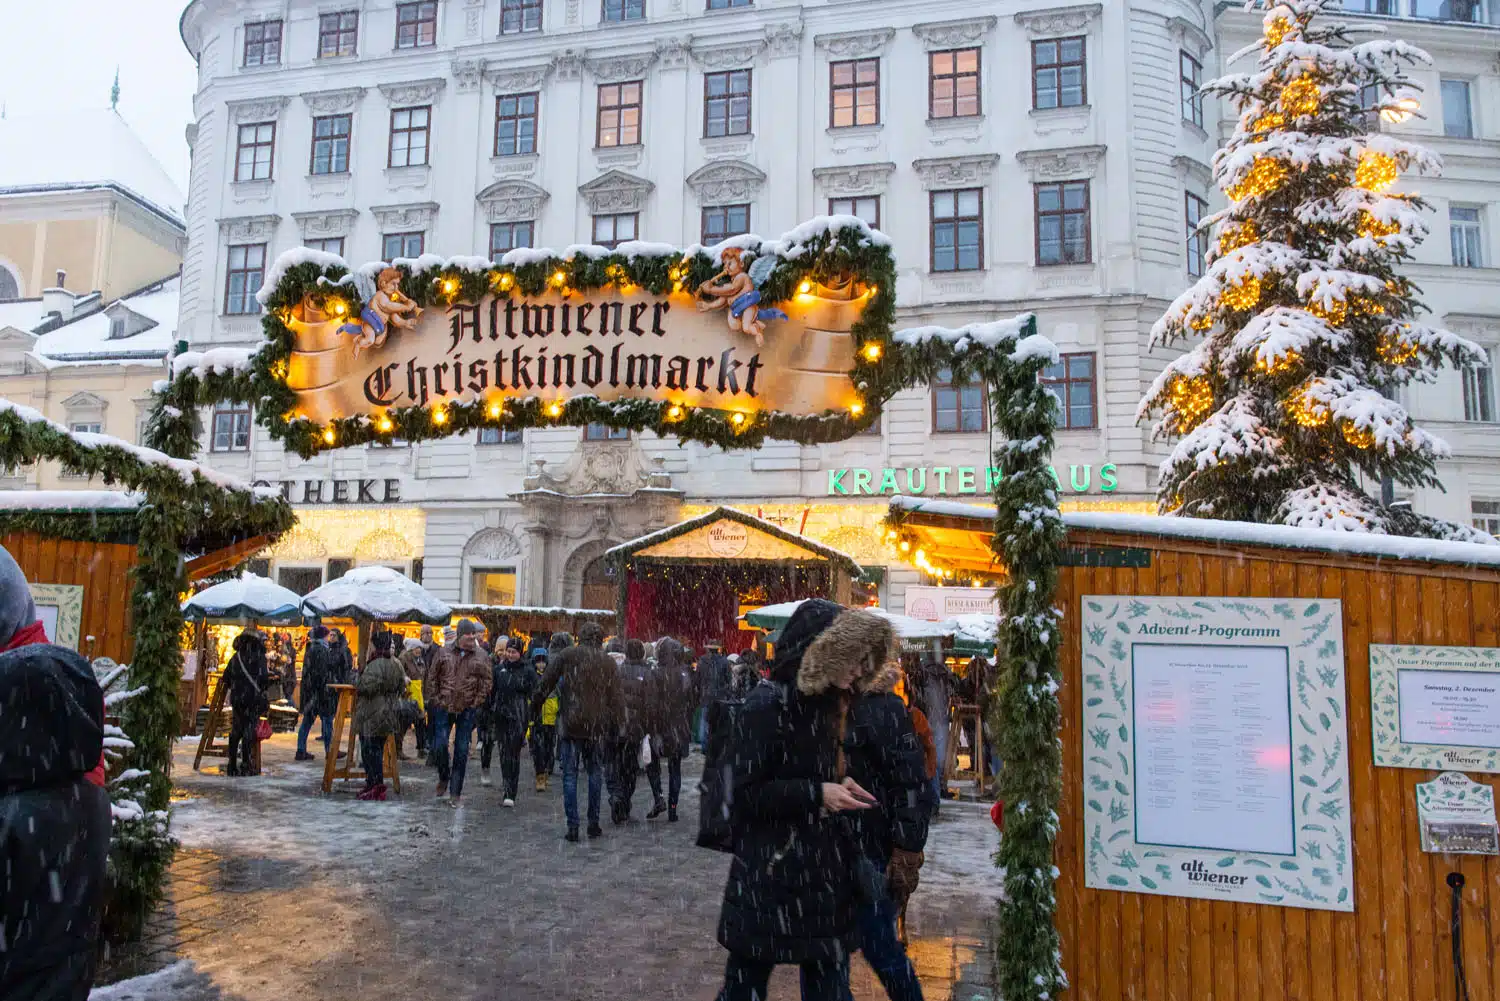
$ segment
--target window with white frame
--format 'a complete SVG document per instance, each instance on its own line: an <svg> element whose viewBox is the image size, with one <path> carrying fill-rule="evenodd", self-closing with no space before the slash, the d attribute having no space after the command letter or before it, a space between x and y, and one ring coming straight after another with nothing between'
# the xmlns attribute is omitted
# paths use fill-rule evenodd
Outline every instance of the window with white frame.
<svg viewBox="0 0 1500 1001"><path fill-rule="evenodd" d="M592 242L596 245L614 250L620 243L638 239L638 227L639 217L638 213L595 214L592 218Z"/></svg>
<svg viewBox="0 0 1500 1001"><path fill-rule="evenodd" d="M1442 79L1440 83L1444 135L1448 137L1461 138L1475 138L1475 132L1473 119L1470 81L1461 79Z"/></svg>
<svg viewBox="0 0 1500 1001"><path fill-rule="evenodd" d="M1500 536L1500 500L1473 498L1471 502L1471 511L1472 527L1496 536Z"/></svg>
<svg viewBox="0 0 1500 1001"><path fill-rule="evenodd" d="M407 232L385 234L382 241L383 259L388 262L401 258L416 258L422 255L425 249L425 234L421 232Z"/></svg>
<svg viewBox="0 0 1500 1001"><path fill-rule="evenodd" d="M542 27L543 0L501 0L501 34L511 34L540 31Z"/></svg>
<svg viewBox="0 0 1500 1001"><path fill-rule="evenodd" d="M1480 208L1473 206L1451 205L1449 209L1450 225L1450 237L1453 265L1458 267L1473 268L1483 267L1483 238Z"/></svg>
<svg viewBox="0 0 1500 1001"><path fill-rule="evenodd" d="M1489 23L1490 19L1487 15L1485 0L1411 0L1411 16L1418 18L1469 23Z"/></svg>
<svg viewBox="0 0 1500 1001"><path fill-rule="evenodd" d="M248 405L224 404L215 408L212 416L210 442L210 450L214 452L240 452L249 450L250 442L251 411Z"/></svg>
<svg viewBox="0 0 1500 1001"><path fill-rule="evenodd" d="M478 430L477 444L482 445L519 444L523 441L523 433L521 429L509 428L495 428L485 427Z"/></svg>
<svg viewBox="0 0 1500 1001"><path fill-rule="evenodd" d="M345 249L345 237L328 237L326 238L315 238L306 240L304 245L309 249L332 254L342 257Z"/></svg>
<svg viewBox="0 0 1500 1001"><path fill-rule="evenodd" d="M498 260L500 256L509 251L520 248L534 247L535 224L533 220L493 223L490 228L489 254L491 258Z"/></svg>
<svg viewBox="0 0 1500 1001"><path fill-rule="evenodd" d="M1203 99L1200 91L1202 84L1202 66L1198 59L1185 51L1179 51L1182 118L1200 128L1203 128Z"/></svg>
<svg viewBox="0 0 1500 1001"><path fill-rule="evenodd" d="M867 196L836 198L830 198L828 202L828 214L833 215L847 215L859 218L872 228L879 229L881 218L881 198L877 195Z"/></svg>
<svg viewBox="0 0 1500 1001"><path fill-rule="evenodd" d="M1462 371L1464 415L1465 421L1490 423L1495 421L1494 375L1493 350L1485 348L1486 358L1481 364L1465 365Z"/></svg>

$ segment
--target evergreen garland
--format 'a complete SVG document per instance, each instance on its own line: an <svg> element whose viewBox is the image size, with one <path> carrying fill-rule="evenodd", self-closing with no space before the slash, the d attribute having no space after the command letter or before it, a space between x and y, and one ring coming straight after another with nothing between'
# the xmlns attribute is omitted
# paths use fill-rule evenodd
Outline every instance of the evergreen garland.
<svg viewBox="0 0 1500 1001"><path fill-rule="evenodd" d="M850 332L857 347L851 378L865 404L858 414L830 410L810 417L763 410L742 414L644 399L603 400L582 394L559 403L538 398L507 397L498 416L484 400L391 408L380 422L363 415L336 418L324 426L295 415L296 393L284 384L296 336L285 320L307 300L331 315L357 316L362 306L344 280L350 270L341 262L300 261L278 270L263 300L263 343L247 369L201 371L187 366L162 389L148 423L148 444L172 455L194 455L202 431L197 409L221 402L247 403L256 407L257 419L286 449L304 458L332 448L400 440L419 442L485 428L509 430L599 424L734 449L756 448L768 438L809 444L844 440L877 422L882 405L902 385L897 367L890 363L896 267L888 244L851 219L848 224L811 227L775 242L748 237L733 241L755 256L775 255L777 264L760 288L764 304L790 300L806 282L838 287L853 281L874 290ZM527 255L515 266L495 265L478 258L439 259L435 255L397 263L403 295L423 308L479 302L485 297L536 296L560 287L585 295L605 288L638 286L656 296L696 287L720 270L707 251L652 253L598 252L540 258Z"/></svg>
<svg viewBox="0 0 1500 1001"><path fill-rule="evenodd" d="M0 516L0 531L33 531L46 536L91 541L117 541L119 532L134 533L138 551L131 596L134 647L130 682L145 691L127 701L121 722L135 744L126 767L144 770L139 803L147 812L166 811L169 805L171 752L179 730L177 696L182 664L179 638L183 619L178 597L188 588L181 557L200 537L222 537L227 525L246 536L277 536L293 524L291 508L282 500L218 484L192 465L102 437L88 443L40 415L5 404L0 407L0 465L17 465L44 459L58 460L68 469L146 495L138 511L100 513L17 511ZM112 842L110 926L134 935L159 898L172 847L155 839L128 837Z"/></svg>
<svg viewBox="0 0 1500 1001"><path fill-rule="evenodd" d="M999 587L999 671L988 723L997 738L1002 761L997 793L1005 805L1005 834L995 861L1004 873L1005 895L999 906L997 957L1001 995L1011 1001L1049 1001L1067 988L1056 926L1054 850L1061 792L1060 707L1059 703L1061 611L1055 607L1059 557L1065 533L1050 465L1056 424L1056 400L1039 382L1040 372L1057 356L1033 344L1012 354L1035 329L1034 317L1015 337L985 351L961 340L932 339L918 345L902 345L902 369L911 386L933 379L939 370L951 369L956 380L983 380L988 387L994 426L1006 440L995 449L994 464L1004 472L993 490L996 516L992 547L1007 573ZM909 550L917 543L903 527L904 511L894 508L886 525Z"/></svg>

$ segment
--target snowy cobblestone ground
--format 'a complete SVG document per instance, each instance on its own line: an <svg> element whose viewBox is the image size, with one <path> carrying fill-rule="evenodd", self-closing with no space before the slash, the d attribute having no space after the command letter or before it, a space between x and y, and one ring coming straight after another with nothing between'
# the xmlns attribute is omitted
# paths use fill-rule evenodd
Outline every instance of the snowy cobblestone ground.
<svg viewBox="0 0 1500 1001"><path fill-rule="evenodd" d="M95 1001L233 1001L291 997L537 1001L713 998L725 955L713 938L728 859L694 846L697 758L688 759L682 823L633 821L590 843L564 843L560 775L545 795L531 791L529 762L523 758L523 789L516 809L502 809L497 788L480 786L475 752L463 809L456 811L433 799L434 771L404 761L405 796L381 804L357 802L354 783L326 798L316 792L322 762L293 763L291 735L278 735L264 746L266 776L239 780L191 770L193 744L178 745L173 829L184 845L170 874L169 899L140 948L114 958L107 971L113 979L156 974L95 990ZM997 840L985 809L952 803L934 827L921 882L909 912L910 949L930 1001L994 1001L992 954L994 902L999 884L989 858ZM856 959L852 979L858 1001L885 997L869 969ZM773 983L774 998L796 997L795 974L784 969ZM637 818L649 805L644 780L637 794Z"/></svg>

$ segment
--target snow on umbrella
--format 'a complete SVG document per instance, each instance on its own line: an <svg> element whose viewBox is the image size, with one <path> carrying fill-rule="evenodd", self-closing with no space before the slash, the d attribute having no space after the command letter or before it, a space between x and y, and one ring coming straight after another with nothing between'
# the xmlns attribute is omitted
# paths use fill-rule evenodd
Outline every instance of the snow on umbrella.
<svg viewBox="0 0 1500 1001"><path fill-rule="evenodd" d="M216 619L254 621L271 620L290 622L299 619L302 597L295 592L266 578L246 572L242 577L216 584L201 591L182 604L184 617L192 621Z"/></svg>
<svg viewBox="0 0 1500 1001"><path fill-rule="evenodd" d="M998 640L998 615L986 613L966 613L950 617L943 621L945 625L953 630L955 638L954 648L956 653L994 656Z"/></svg>
<svg viewBox="0 0 1500 1001"><path fill-rule="evenodd" d="M952 638L956 631L949 623L934 623L891 612L879 607L871 607L864 610L881 617L890 622L898 638L911 641ZM769 605L746 612L742 617L747 624L754 627L774 631L784 626L803 601L799 600Z"/></svg>
<svg viewBox="0 0 1500 1001"><path fill-rule="evenodd" d="M421 623L446 626L452 615L452 608L400 572L384 566L369 566L352 569L343 576L311 591L302 600L303 612L323 618L349 618L358 622Z"/></svg>

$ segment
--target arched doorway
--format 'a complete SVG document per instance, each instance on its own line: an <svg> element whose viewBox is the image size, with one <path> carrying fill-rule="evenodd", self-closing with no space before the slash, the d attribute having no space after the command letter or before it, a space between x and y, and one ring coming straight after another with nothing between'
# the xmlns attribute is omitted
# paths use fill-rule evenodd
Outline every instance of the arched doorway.
<svg viewBox="0 0 1500 1001"><path fill-rule="evenodd" d="M589 609L611 609L615 608L616 588L615 581L609 574L605 559L601 555L586 565L582 575L582 602L581 607Z"/></svg>

